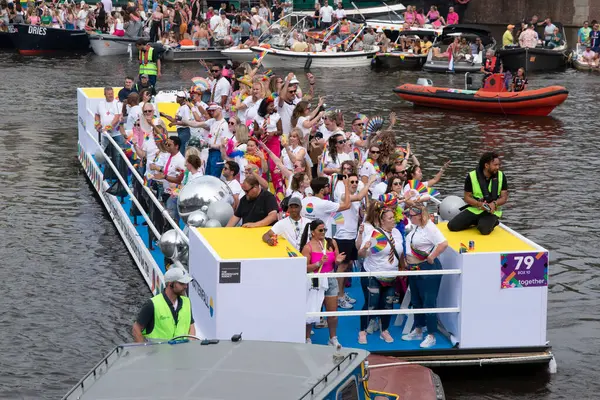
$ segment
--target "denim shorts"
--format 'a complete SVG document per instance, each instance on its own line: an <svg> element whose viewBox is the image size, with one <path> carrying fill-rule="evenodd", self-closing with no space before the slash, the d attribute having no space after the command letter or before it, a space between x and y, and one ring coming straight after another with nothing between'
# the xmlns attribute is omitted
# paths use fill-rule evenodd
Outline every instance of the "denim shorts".
<svg viewBox="0 0 600 400"><path fill-rule="evenodd" d="M325 292L325 297L330 297L337 296L339 293L339 288L337 278L327 278L328 280L328 288Z"/></svg>

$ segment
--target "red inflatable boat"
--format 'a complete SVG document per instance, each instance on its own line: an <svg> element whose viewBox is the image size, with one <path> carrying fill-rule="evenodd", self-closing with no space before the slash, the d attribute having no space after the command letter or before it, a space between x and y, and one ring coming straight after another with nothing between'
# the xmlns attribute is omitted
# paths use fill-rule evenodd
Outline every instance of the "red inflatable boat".
<svg viewBox="0 0 600 400"><path fill-rule="evenodd" d="M553 86L532 90L526 90L519 92L507 92L504 88L502 76L495 77L493 76L487 79L492 84L487 84L484 88L477 90L467 90L412 84L405 84L397 87L393 90L399 97L416 105L482 113L494 113L501 114L546 116L552 112L554 108L563 103L568 98L568 90L561 86Z"/></svg>

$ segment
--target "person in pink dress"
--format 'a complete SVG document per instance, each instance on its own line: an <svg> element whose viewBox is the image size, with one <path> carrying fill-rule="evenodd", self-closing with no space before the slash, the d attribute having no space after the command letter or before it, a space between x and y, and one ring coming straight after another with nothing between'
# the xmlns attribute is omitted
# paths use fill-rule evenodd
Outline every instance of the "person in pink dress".
<svg viewBox="0 0 600 400"><path fill-rule="evenodd" d="M406 12L404 14L405 24L409 24L411 26L415 24L416 22L416 14L414 10L412 5L408 5Z"/></svg>
<svg viewBox="0 0 600 400"><path fill-rule="evenodd" d="M447 16L446 21L447 25L459 24L459 15L455 12L454 7L449 7L448 15Z"/></svg>

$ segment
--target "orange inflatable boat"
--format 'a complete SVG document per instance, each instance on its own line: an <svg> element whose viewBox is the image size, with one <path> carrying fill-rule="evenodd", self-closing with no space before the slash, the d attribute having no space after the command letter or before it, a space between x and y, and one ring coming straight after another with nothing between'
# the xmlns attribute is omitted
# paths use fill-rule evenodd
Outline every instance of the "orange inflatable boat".
<svg viewBox="0 0 600 400"><path fill-rule="evenodd" d="M478 90L467 90L437 87L428 85L406 84L397 87L393 90L399 97L416 105L481 113L493 113L511 115L523 115L546 116L552 112L554 108L563 103L568 98L568 90L561 86L553 86L532 90L526 90L519 92L508 92L504 90L501 77L497 77L497 79L487 78L494 83Z"/></svg>

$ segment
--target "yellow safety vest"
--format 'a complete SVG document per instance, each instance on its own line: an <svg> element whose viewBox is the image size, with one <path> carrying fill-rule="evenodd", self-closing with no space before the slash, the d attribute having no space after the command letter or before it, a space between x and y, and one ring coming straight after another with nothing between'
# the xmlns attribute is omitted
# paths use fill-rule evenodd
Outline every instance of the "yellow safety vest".
<svg viewBox="0 0 600 400"><path fill-rule="evenodd" d="M472 194L475 199L482 199L484 196L478 180L476 170L474 170L469 173L472 185ZM503 175L502 171L498 171L498 197L500 197L503 180ZM470 206L467 209L474 214L478 215L484 211L478 208ZM499 206L494 213L499 219L502 215L502 211ZM488 186L488 189L491 193L492 187L492 181L491 179Z"/></svg>
<svg viewBox="0 0 600 400"><path fill-rule="evenodd" d="M154 49L153 47L150 47L147 52L147 58L146 58L143 50L139 50L139 61L140 65L139 72L140 75L144 74L151 75L157 75L158 69L156 62L152 62L152 60Z"/></svg>
<svg viewBox="0 0 600 400"><path fill-rule="evenodd" d="M179 301L182 301L182 306L178 314L178 321L176 324L170 308L163 294L162 292L152 298L154 309L154 328L151 333L147 334L144 329L142 332L143 336L148 339L160 339L169 340L175 337L189 334L191 322L191 304L189 298L184 296L179 297Z"/></svg>

